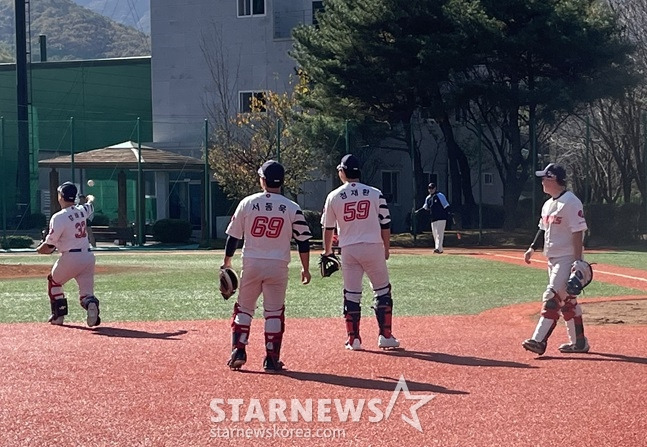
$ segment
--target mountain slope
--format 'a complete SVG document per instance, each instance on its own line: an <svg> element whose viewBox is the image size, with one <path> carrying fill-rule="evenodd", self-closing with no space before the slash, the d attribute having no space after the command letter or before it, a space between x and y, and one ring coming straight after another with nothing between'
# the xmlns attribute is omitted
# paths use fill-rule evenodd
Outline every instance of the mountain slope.
<svg viewBox="0 0 647 447"><path fill-rule="evenodd" d="M150 55L150 37L146 34L129 27L117 23L107 18L82 7L69 0L40 0L30 3L32 60L40 60L38 37L41 33L47 36L47 54L50 61L109 58ZM14 0L0 0L0 50L4 47L2 43L9 46L12 62L15 54L14 7ZM4 52L0 51L0 58ZM10 62L5 60L0 62Z"/></svg>
<svg viewBox="0 0 647 447"><path fill-rule="evenodd" d="M111 19L116 22L136 29L150 35L150 0L74 0L75 3Z"/></svg>

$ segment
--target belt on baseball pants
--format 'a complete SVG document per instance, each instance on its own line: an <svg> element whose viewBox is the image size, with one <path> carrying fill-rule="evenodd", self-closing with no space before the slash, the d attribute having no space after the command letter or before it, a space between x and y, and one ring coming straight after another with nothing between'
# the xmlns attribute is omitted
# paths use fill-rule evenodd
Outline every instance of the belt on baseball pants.
<svg viewBox="0 0 647 447"><path fill-rule="evenodd" d="M79 249L71 249L67 252L81 252L86 251L86 250L78 248ZM92 250L89 247L87 250L88 252Z"/></svg>

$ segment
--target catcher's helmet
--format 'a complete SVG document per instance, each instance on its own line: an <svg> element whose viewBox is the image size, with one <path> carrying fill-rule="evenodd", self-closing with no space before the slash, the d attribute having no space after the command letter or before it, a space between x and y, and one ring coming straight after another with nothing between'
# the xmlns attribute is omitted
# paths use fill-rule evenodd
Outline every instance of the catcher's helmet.
<svg viewBox="0 0 647 447"><path fill-rule="evenodd" d="M76 198L78 190L76 186L71 182L65 182L58 187L57 192L61 194L61 196L65 201L70 202L74 202Z"/></svg>
<svg viewBox="0 0 647 447"><path fill-rule="evenodd" d="M239 280L238 276L234 270L230 268L221 268L219 272L220 291L224 299L227 300L235 293L237 289L239 284Z"/></svg>

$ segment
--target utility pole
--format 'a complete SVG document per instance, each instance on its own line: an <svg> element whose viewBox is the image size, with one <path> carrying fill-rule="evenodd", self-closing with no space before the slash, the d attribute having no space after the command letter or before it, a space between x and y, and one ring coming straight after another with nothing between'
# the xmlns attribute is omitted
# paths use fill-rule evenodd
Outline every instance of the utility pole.
<svg viewBox="0 0 647 447"><path fill-rule="evenodd" d="M27 44L26 21L26 4L25 0L15 0L16 57L16 87L18 139L16 185L17 203L25 207L18 210L22 213L27 212L31 197L30 187L29 145L28 108Z"/></svg>

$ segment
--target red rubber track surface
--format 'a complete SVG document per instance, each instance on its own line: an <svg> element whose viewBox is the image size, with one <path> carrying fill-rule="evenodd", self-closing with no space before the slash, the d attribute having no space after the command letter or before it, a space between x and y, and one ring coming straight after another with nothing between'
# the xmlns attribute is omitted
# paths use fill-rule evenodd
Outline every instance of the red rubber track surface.
<svg viewBox="0 0 647 447"><path fill-rule="evenodd" d="M18 324L0 325L0 446L132 446L282 445L362 446L645 446L647 380L647 330L646 326L608 325L586 327L592 350L589 354L562 355L555 348L567 339L562 323L558 326L545 355L540 358L522 349L519 343L533 332L539 303L527 303L467 316L395 317L394 330L404 349L399 351L380 351L376 346L376 324L367 305L362 322L365 352L345 352L343 319L288 319L282 358L289 369L281 374L264 374L261 365L263 357L262 320L253 321L247 364L237 373L226 367L230 341L228 320L132 323L108 323L93 330L78 325ZM270 399L298 400L339 399L380 399L384 409L402 375L413 397L432 394L436 397L416 410L423 432L419 432L401 418L410 415L413 401L400 394L387 421L369 422L372 413L365 409L359 421L340 422L333 404L330 422L307 421L268 422L212 422L211 399L242 399L241 418L249 411L251 399L257 399L266 418ZM264 437L223 438L226 428L241 430L265 427ZM322 429L344 429L344 439L303 438ZM222 406L231 419L230 407Z"/></svg>

